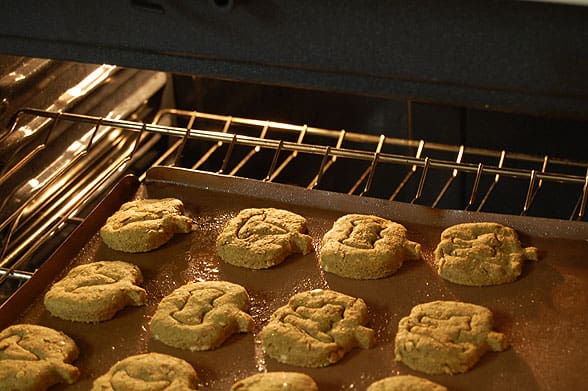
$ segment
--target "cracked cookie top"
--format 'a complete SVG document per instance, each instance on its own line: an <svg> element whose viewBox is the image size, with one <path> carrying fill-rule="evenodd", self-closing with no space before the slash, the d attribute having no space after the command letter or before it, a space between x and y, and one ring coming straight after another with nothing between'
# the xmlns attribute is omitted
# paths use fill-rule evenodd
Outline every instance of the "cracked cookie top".
<svg viewBox="0 0 588 391"><path fill-rule="evenodd" d="M100 235L107 246L115 250L130 253L148 252L157 248L168 242L176 233L189 233L192 229L192 219L184 215L184 205L181 200L173 198L165 198L163 199L144 199L132 201L123 204L118 211L108 218L105 224L100 230Z"/></svg>
<svg viewBox="0 0 588 391"><path fill-rule="evenodd" d="M493 314L488 308L478 305L454 301L436 301L415 306L411 311L410 315L401 319L398 326L398 330L395 340L395 357L397 361L401 361L411 368L429 374L453 374L466 372L477 363L484 353L488 351L503 351L509 346L504 334L493 331Z"/></svg>
<svg viewBox="0 0 588 391"><path fill-rule="evenodd" d="M77 266L70 270L64 278L54 284L44 296L44 305L51 314L62 319L83 322L97 322L111 319L116 313L127 305L140 306L145 304L146 296L145 290L137 285L142 282L142 275L140 269L135 265L120 261L99 261Z"/></svg>
<svg viewBox="0 0 588 391"><path fill-rule="evenodd" d="M295 372L267 372L256 374L240 380L233 384L231 388L231 391L311 391L318 391L318 387L313 379L309 376L303 373Z"/></svg>
<svg viewBox="0 0 588 391"><path fill-rule="evenodd" d="M514 281L521 275L523 262L527 260L538 260L538 250L534 247L522 248L515 230L497 223L484 223L467 223L455 225L444 230L441 235L441 240L434 252L437 269L440 276L447 280L458 284L474 286L483 286L503 284Z"/></svg>
<svg viewBox="0 0 588 391"><path fill-rule="evenodd" d="M45 390L51 386L60 383L72 384L77 380L80 374L78 368L69 364L77 358L79 351L74 341L62 332L42 326L27 324L18 324L9 327L0 332L0 390L13 390L34 391Z"/></svg>
<svg viewBox="0 0 588 391"><path fill-rule="evenodd" d="M405 260L420 259L421 245L407 239L407 229L402 225L377 216L356 214L350 214L341 217L335 221L332 228L323 237L320 255L320 262L324 270L343 277L358 279L376 279L390 276L398 270Z"/></svg>
<svg viewBox="0 0 588 391"><path fill-rule="evenodd" d="M323 367L337 362L349 351L356 346L366 349L373 347L375 338L373 330L365 326L368 316L368 308L362 299L353 297L331 290L317 289L296 294L290 298L288 304L278 309L272 314L268 323L261 332L261 336L265 352L271 357L280 362L291 365L306 367Z"/></svg>
<svg viewBox="0 0 588 391"><path fill-rule="evenodd" d="M156 353L147 353L128 357L114 364L107 373L94 380L91 391L127 391L146 390L151 391L180 390L185 391L198 389L198 379L196 371L188 362L178 358L164 354Z"/></svg>
<svg viewBox="0 0 588 391"><path fill-rule="evenodd" d="M246 291L242 286L224 281L205 281L189 283L175 290L161 301L149 324L154 338L168 345L173 347L195 351L209 350L219 347L230 336L235 333L252 331L253 320L247 312L249 308L249 297Z"/></svg>
<svg viewBox="0 0 588 391"><path fill-rule="evenodd" d="M272 267L282 262L289 256L296 253L307 254L312 251L312 238L306 234L307 226L305 218L287 210L271 208L250 208L239 211L238 215L228 221L216 241L217 253L222 260L233 265L254 269L263 269Z"/></svg>

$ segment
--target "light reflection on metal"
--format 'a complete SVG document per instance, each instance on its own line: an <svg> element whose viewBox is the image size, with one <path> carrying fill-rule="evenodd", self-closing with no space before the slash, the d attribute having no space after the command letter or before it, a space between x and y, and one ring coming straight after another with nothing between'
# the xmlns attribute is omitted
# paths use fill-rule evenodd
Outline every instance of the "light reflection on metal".
<svg viewBox="0 0 588 391"><path fill-rule="evenodd" d="M138 139L133 143L125 140L133 140L138 133L123 132L119 129L105 126L98 129L94 126L64 148L64 152L16 191L28 197L19 197L26 201L0 224L0 231L5 235L10 228L10 236L17 231L8 225L11 224L20 231L11 244L9 240L2 244L6 257L0 257L0 265L10 265L9 270L20 272L17 268L48 239L68 224L79 219L75 215L89 198L96 194L96 190L126 171L124 167L138 147ZM166 79L164 73L155 73L142 79L142 84L117 104L116 109L109 112L110 120L117 120L137 109L137 105L145 101L144 97L149 96L162 87ZM56 123L63 120L59 111L50 117L34 115L29 123L46 123L53 121L52 130ZM27 120L27 110L22 110L15 118L12 129L17 129L18 122ZM103 159L96 163L96 158L105 154L111 154L113 158ZM89 146L95 143L101 143L92 150L92 156L88 157ZM14 278L14 273L5 273L0 282L8 278ZM10 169L0 179L14 175ZM156 138L151 137L145 144L153 146L153 142ZM86 179L80 182L81 178L94 178L89 184ZM12 167L22 166L21 162L15 162ZM48 135L40 149L42 150L47 141ZM80 160L87 157L86 164ZM32 216L37 216L33 221L29 221ZM6 251L10 243L10 252ZM116 69L109 65L108 69Z"/></svg>

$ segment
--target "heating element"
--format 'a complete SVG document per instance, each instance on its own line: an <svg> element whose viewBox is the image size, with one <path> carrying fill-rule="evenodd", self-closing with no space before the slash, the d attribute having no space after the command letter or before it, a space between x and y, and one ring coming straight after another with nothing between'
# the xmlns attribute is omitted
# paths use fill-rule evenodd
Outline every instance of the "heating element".
<svg viewBox="0 0 588 391"><path fill-rule="evenodd" d="M15 207L5 201L0 212L5 216L0 226L3 240L0 279L4 300L21 284L29 279L48 254L44 244L58 235L67 236L116 181L130 170L142 178L149 166L162 165L232 176L239 176L314 189L427 205L437 209L453 191L461 192L458 179L469 186L460 209L472 211L501 212L490 209L490 201L500 186L513 186L506 181L517 181L526 188L525 194L512 195L520 205L520 215L532 215L534 201L547 192L559 197L565 192L554 190L560 187L574 189L575 197L568 200L559 199L561 209L570 211L568 215L559 217L584 221L588 193L588 162L529 155L504 150L500 151L388 137L342 130L332 130L300 125L173 109L161 109L149 123L106 117L23 108L13 119L10 132L16 132L22 124L34 120L48 123L45 141L52 138L52 131L60 126L84 126L89 130L64 163L45 179L30 179L37 186L28 188L29 196ZM109 140L101 147L108 150L100 166L87 167L95 172L88 179L64 194L60 192L64 184L78 181L76 166L89 156L100 152L100 140ZM0 184L6 183L48 146L41 143L22 156L6 165L0 180ZM148 165L135 170L132 165L138 157L158 151Z"/></svg>

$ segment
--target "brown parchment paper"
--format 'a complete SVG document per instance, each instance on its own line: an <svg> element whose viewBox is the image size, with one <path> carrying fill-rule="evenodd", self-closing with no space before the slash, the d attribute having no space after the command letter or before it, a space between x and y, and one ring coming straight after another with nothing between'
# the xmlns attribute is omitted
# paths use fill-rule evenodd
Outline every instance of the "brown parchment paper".
<svg viewBox="0 0 588 391"><path fill-rule="evenodd" d="M197 370L203 390L228 390L236 380L261 371L301 371L313 377L321 390L364 390L370 383L386 376L412 374L428 378L453 390L550 390L583 389L588 371L588 350L584 345L588 338L588 224L535 218L437 210L426 207L297 188L288 186L184 170L158 167L150 170L142 185L133 176L123 180L71 237L21 290L0 309L0 326L25 322L43 325L63 331L76 341L81 352L76 364L82 372L80 380L72 386L59 385L51 389L88 390L93 379L107 371L115 362L130 355L151 351L173 355L189 361ZM307 369L280 364L263 354L258 334L273 311L287 302L292 293L315 288L328 288L365 299L370 311L370 326L376 330L378 344L370 350L355 349L337 364L325 368ZM465 374L430 376L413 371L393 359L394 338L398 322L414 305L438 299L463 301L487 306L495 314L495 329L506 334L512 346L505 352L487 353L473 369ZM234 335L221 348L206 352L191 352L168 347L151 338L148 323L160 300L176 288L191 280L227 280L243 285L251 296L255 327L253 333ZM432 253L444 227L467 221L494 221L507 224L518 230L524 246L537 246L540 250L540 262L526 262L523 274L517 282L493 287L466 287L446 282L435 274ZM362 281L345 279L323 272L317 263L321 239L336 218L346 213L372 213L402 223L409 229L409 238L422 244L423 260L406 262L396 274L386 279ZM64 275L72 266L98 260L121 260L137 264L143 272L148 298L147 306L124 309L112 320L96 324L84 324L60 320L50 316L42 304L42 296L51 283ZM282 207L306 216L316 252L307 255L290 257L282 264L268 270L250 270L229 265L217 259L214 246L215 239L227 220L244 207ZM194 218L196 229L190 234L178 235L162 248L143 254L125 254L107 248L96 233L107 217L128 199L177 197L185 203L188 215Z"/></svg>

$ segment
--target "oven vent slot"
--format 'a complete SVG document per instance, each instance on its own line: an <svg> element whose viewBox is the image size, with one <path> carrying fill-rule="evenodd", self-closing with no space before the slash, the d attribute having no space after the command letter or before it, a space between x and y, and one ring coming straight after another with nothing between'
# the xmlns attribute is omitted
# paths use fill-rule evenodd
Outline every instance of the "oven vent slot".
<svg viewBox="0 0 588 391"><path fill-rule="evenodd" d="M110 118L23 108L14 118L12 129L16 129L22 116L33 116L50 119L53 126L62 121L92 125L95 129L79 159L91 152L96 134L102 129L108 132L106 136L115 138L120 133L127 134L126 143L116 151L118 157L89 190L103 186L114 174L123 171L138 149L143 153L154 145L144 143L153 133L168 139L154 165L167 165L251 178L364 196L369 196L442 208L453 188L461 187L463 192L458 209L494 212L487 207L494 195L504 186L509 194L508 182L516 182L523 191L510 201L519 207L515 213L530 215L535 201L544 193L557 191L557 186L570 187L575 195L570 203L562 206L570 212L565 219L584 221L588 195L588 162L580 162L546 156L540 157L508 151L499 151L456 145L449 145L352 132L344 130L331 130L307 126L172 109L161 110L150 124ZM0 281L30 278L31 272L21 267L30 253L40 246L45 238L51 236L67 222L76 222L75 212L92 192L87 190L85 197L69 204L68 208L54 212L54 217L42 232L27 233L26 251L10 255L8 249L23 245L16 243L16 233L23 230L23 215L30 204L24 204L1 223L2 255L0 259ZM45 145L40 145L20 161L10 162L0 173L0 186L18 172L18 168L33 158ZM46 185L47 189L68 177L60 175ZM38 201L33 196L31 203Z"/></svg>

